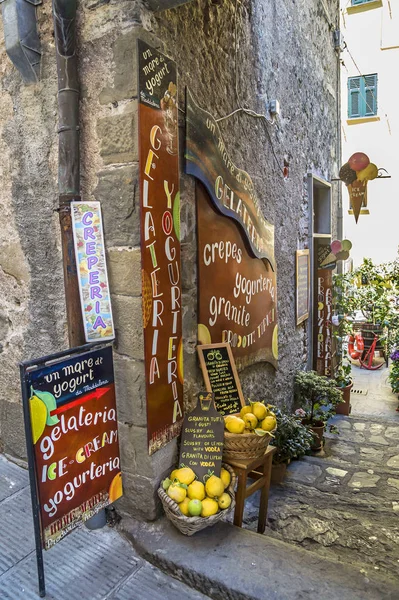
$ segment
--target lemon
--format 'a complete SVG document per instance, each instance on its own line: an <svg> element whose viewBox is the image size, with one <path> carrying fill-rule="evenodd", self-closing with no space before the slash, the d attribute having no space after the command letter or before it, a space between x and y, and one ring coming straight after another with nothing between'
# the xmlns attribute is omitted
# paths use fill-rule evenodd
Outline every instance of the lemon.
<svg viewBox="0 0 399 600"><path fill-rule="evenodd" d="M268 416L262 421L261 425L263 430L266 431L271 431L275 429L276 425L276 418L273 416Z"/></svg>
<svg viewBox="0 0 399 600"><path fill-rule="evenodd" d="M208 517L213 515L217 513L219 508L218 503L213 499L206 497L202 502L201 518L202 517Z"/></svg>
<svg viewBox="0 0 399 600"><path fill-rule="evenodd" d="M239 414L240 414L240 418L244 419L243 418L245 414L253 412L250 405L245 405L241 410Z"/></svg>
<svg viewBox="0 0 399 600"><path fill-rule="evenodd" d="M197 516L201 515L202 509L202 502L198 499L193 499L189 501L188 507L188 511L190 516Z"/></svg>
<svg viewBox="0 0 399 600"><path fill-rule="evenodd" d="M224 485L222 479L214 475L212 475L206 482L205 486L206 494L211 498L218 498L223 494L224 490Z"/></svg>
<svg viewBox="0 0 399 600"><path fill-rule="evenodd" d="M183 501L186 497L187 493L185 489L178 484L171 484L168 489L167 492L170 498L179 504L183 502Z"/></svg>
<svg viewBox="0 0 399 600"><path fill-rule="evenodd" d="M116 475L115 475L110 485L109 490L109 501L112 503L122 496L123 494L122 477L122 473L120 472Z"/></svg>
<svg viewBox="0 0 399 600"><path fill-rule="evenodd" d="M223 509L227 509L231 504L231 500L232 502L230 495L227 493L223 493L220 498L219 497L218 504L219 508Z"/></svg>
<svg viewBox="0 0 399 600"><path fill-rule="evenodd" d="M256 402L252 404L251 409L252 407L252 412L259 421L262 421L267 415L267 411L268 413L266 406L262 403L260 402Z"/></svg>
<svg viewBox="0 0 399 600"><path fill-rule="evenodd" d="M188 498L191 499L203 500L205 497L205 487L203 483L199 481L193 481L188 487L187 492Z"/></svg>
<svg viewBox="0 0 399 600"><path fill-rule="evenodd" d="M183 515L188 516L189 516L189 510L188 506L190 502L190 499L186 497L183 501L179 503L179 507Z"/></svg>
<svg viewBox="0 0 399 600"><path fill-rule="evenodd" d="M30 411L32 432L33 444L35 444L40 438L46 426L47 414L47 408L44 402L34 395L30 399Z"/></svg>
<svg viewBox="0 0 399 600"><path fill-rule="evenodd" d="M207 345L212 343L211 335L206 325L202 324L198 324L198 328L197 337L199 343Z"/></svg>
<svg viewBox="0 0 399 600"><path fill-rule="evenodd" d="M252 430L257 427L258 423L258 419L255 415L251 413L248 413L244 415L243 420L245 423L245 428L251 430Z"/></svg>
<svg viewBox="0 0 399 600"><path fill-rule="evenodd" d="M188 485L192 483L196 477L194 472L191 468L187 467L186 467L178 469L174 473L174 477L176 480L177 478L180 483Z"/></svg>
<svg viewBox="0 0 399 600"><path fill-rule="evenodd" d="M243 432L245 428L245 422L241 419L237 417L233 419L228 421L225 425L226 428L229 432L238 434L243 433Z"/></svg>
<svg viewBox="0 0 399 600"><path fill-rule="evenodd" d="M228 415L224 417L224 420L225 424L228 422L237 418L237 416L233 415Z"/></svg>
<svg viewBox="0 0 399 600"><path fill-rule="evenodd" d="M169 478L173 483L174 479L176 479L176 473L177 473L179 469L176 469L172 471Z"/></svg>
<svg viewBox="0 0 399 600"><path fill-rule="evenodd" d="M277 361L278 359L278 325L276 324L273 331L272 338L272 352L273 356Z"/></svg>
<svg viewBox="0 0 399 600"><path fill-rule="evenodd" d="M225 490L230 484L231 480L231 476L229 472L230 471L228 471L222 467L220 477L223 483Z"/></svg>

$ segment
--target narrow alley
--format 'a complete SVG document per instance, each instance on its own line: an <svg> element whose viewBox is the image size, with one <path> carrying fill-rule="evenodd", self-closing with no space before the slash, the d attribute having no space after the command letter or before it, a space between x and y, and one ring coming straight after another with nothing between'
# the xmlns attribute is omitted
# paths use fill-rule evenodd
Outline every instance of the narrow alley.
<svg viewBox="0 0 399 600"><path fill-rule="evenodd" d="M399 546L399 532L397 522L399 511L399 426L398 399L391 391L387 379L389 371L386 367L376 371L367 371L353 366L354 385L351 397L352 412L350 417L336 416L334 420L340 434L326 434L326 443L323 451L290 464L284 484L272 487L270 496L267 535L301 546L323 557L351 564L367 576L373 573L398 580ZM248 527L256 531L258 497L247 503L246 522Z"/></svg>

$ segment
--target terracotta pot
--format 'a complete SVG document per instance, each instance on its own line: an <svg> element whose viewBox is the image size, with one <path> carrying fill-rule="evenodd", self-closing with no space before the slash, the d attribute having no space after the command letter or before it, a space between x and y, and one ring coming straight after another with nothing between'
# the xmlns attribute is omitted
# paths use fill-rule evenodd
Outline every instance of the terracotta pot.
<svg viewBox="0 0 399 600"><path fill-rule="evenodd" d="M337 388L342 392L344 402L341 403L336 406L336 414L340 414L348 416L349 415L351 411L350 398L350 393L353 386L353 382L351 384L345 387L341 387Z"/></svg>
<svg viewBox="0 0 399 600"><path fill-rule="evenodd" d="M271 483L274 484L281 484L283 481L285 477L287 467L287 463L281 463L277 464L272 464L271 477Z"/></svg>
<svg viewBox="0 0 399 600"><path fill-rule="evenodd" d="M303 419L302 424L306 426L315 433L315 439L313 445L311 446L311 450L316 451L321 450L323 445L323 438L325 426L322 421L318 421L310 426L309 419Z"/></svg>

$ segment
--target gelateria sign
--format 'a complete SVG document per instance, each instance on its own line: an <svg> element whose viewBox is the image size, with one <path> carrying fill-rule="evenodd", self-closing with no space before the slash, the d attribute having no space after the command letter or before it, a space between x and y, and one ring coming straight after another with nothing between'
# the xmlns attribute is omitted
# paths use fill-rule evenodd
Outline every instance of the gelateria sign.
<svg viewBox="0 0 399 600"><path fill-rule="evenodd" d="M181 307L180 226L180 207L178 151L177 90L177 76L175 63L140 39L138 45L139 67L139 116L142 262L142 296L147 404L147 425L149 454L153 453L180 433L183 415L182 316Z"/></svg>
<svg viewBox="0 0 399 600"><path fill-rule="evenodd" d="M196 177L198 181L196 189L198 234L199 280L198 342L204 344L227 342L231 345L237 366L241 369L256 362L265 361L277 366L278 351L277 342L277 309L276 276L274 252L274 227L264 219L255 191L253 183L248 173L236 167L230 159L217 122L212 116L196 104L191 94L187 91L187 115L186 172Z"/></svg>

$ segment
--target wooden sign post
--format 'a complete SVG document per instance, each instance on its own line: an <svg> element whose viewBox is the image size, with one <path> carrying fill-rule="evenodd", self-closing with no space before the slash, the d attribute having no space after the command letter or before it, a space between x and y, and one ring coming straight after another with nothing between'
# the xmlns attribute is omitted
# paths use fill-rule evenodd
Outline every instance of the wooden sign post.
<svg viewBox="0 0 399 600"><path fill-rule="evenodd" d="M309 318L310 290L310 256L309 249L296 251L296 324L298 325Z"/></svg>
<svg viewBox="0 0 399 600"><path fill-rule="evenodd" d="M214 401L214 394L209 392L202 392L198 394L198 402L196 408L190 414L185 416L183 424L179 462L179 468L184 467L190 467L201 482L205 483L207 479L212 475L220 476L223 452L224 430L224 420L220 413L216 411Z"/></svg>
<svg viewBox="0 0 399 600"><path fill-rule="evenodd" d="M226 415L238 413L245 404L239 379L233 355L229 344L225 343L220 344L198 345L197 349L206 389L213 392L215 396L215 406L221 415Z"/></svg>
<svg viewBox="0 0 399 600"><path fill-rule="evenodd" d="M93 516L122 495L122 477L120 464L112 350L112 345L85 346L20 364L23 405L38 569L40 596L45 595L42 549L49 549L79 525Z"/></svg>

